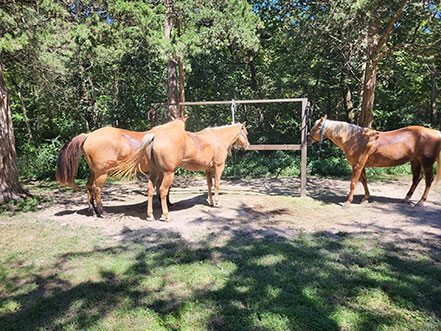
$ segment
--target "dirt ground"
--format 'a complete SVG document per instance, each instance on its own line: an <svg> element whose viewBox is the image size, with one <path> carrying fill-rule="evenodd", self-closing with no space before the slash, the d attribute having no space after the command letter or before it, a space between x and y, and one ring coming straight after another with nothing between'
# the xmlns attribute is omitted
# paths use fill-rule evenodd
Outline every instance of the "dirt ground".
<svg viewBox="0 0 441 331"><path fill-rule="evenodd" d="M357 188L354 201L349 208L342 208L342 204L346 199L349 188L349 181L312 178L307 179L307 197L300 197L300 180L291 178L239 180L221 180L221 208L210 207L207 202L206 185L205 178L176 178L169 198L174 205L170 209L171 220L167 222L156 221L146 222L146 183L141 181L106 183L102 196L104 207L109 214L105 219L86 215L87 207L87 196L84 185L78 193L60 187L52 191L51 203L39 213L38 218L73 226L87 226L96 227L117 240L129 238L136 235L138 230L145 232L151 230L153 234L164 229L190 241L209 238L210 235L230 235L240 232L251 232L258 236L276 236L291 237L303 232L310 233L321 232L334 237L349 235L376 237L381 241L405 245L410 248L413 244L439 252L441 245L441 200L440 187L432 189L424 207L415 206L424 188L424 182L420 184L413 197L412 204L403 204L402 200L410 185L410 179L390 180L368 183L372 196L369 203L358 204L364 192L360 183ZM161 213L159 203L155 196L154 205L155 218L159 219Z"/></svg>

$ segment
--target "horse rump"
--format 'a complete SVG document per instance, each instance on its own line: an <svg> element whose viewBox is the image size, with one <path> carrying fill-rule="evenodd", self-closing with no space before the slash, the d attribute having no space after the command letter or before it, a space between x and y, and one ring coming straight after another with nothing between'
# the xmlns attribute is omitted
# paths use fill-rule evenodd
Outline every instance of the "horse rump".
<svg viewBox="0 0 441 331"><path fill-rule="evenodd" d="M135 177L138 171L147 177L147 175L142 171L141 166L143 160L146 162L153 161L152 154L152 145L154 138L154 134L146 134L143 138L141 145L137 151L120 161L113 161L110 165L109 173L112 178L131 179ZM147 154L148 153L149 158L146 158Z"/></svg>

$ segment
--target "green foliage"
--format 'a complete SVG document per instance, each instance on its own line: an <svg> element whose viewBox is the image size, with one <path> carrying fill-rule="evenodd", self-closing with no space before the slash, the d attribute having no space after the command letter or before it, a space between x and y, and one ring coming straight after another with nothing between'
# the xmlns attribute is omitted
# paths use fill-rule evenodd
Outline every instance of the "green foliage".
<svg viewBox="0 0 441 331"><path fill-rule="evenodd" d="M362 84L366 29L381 11L380 27L382 31L400 1L332 1L325 4L313 2L252 0L218 1L209 4L198 0L175 1L175 18L180 22L181 34L174 33L171 41L164 37L164 7L161 1L96 1L92 2L44 1L40 3L19 0L12 3L5 2L0 5L0 57L5 68L5 76L11 99L11 104L21 176L33 178L50 178L56 149L50 145L56 137L62 144L81 132L88 132L106 125L141 131L149 129L152 125L149 111L154 103L166 100L166 57L183 58L187 101L303 97L307 97L314 109L314 118L326 113L330 119L346 120L342 91L345 83L351 89L355 115L359 115ZM438 3L418 1L408 5L385 48L389 51L379 64L374 110L374 129L389 130L409 125L422 125L441 128L432 115L430 95L432 86L441 87L441 59L438 54L441 31L441 17ZM235 119L248 122L249 139L252 144L300 143L300 104L238 105ZM228 162L226 173L230 176L297 175L298 154L258 153L240 153ZM187 107L187 128L193 132L209 126L224 125L231 121L230 106ZM327 151L322 155L315 153L313 147L308 155L310 174L340 176L349 173L342 154ZM161 124L168 120L167 110L160 109L158 117ZM87 167L82 163L78 176L86 177ZM434 84L430 75L432 68L436 72ZM437 93L436 102L439 108L441 93Z"/></svg>
<svg viewBox="0 0 441 331"><path fill-rule="evenodd" d="M227 161L224 173L224 177L237 178L253 178L287 176L292 177L298 177L300 174L300 158L298 153L287 152L283 151L263 152L243 152L237 151Z"/></svg>

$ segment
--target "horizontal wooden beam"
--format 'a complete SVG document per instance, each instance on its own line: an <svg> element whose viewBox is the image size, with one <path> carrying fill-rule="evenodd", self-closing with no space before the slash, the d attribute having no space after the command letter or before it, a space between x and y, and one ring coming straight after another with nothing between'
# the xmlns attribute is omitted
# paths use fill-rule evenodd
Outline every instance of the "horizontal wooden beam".
<svg viewBox="0 0 441 331"><path fill-rule="evenodd" d="M273 144L271 145L250 145L248 149L249 150L301 150L301 145L299 144L287 144L277 145Z"/></svg>
<svg viewBox="0 0 441 331"><path fill-rule="evenodd" d="M276 103L299 102L305 102L308 100L305 98L288 98L286 99L267 99L245 100L234 100L235 105L236 104L253 104L272 103ZM191 102L184 102L178 103L178 105L191 106L215 105L230 105L232 104L232 100L230 101L213 101ZM164 103L159 103L161 104L156 104L159 105L165 106L168 104Z"/></svg>

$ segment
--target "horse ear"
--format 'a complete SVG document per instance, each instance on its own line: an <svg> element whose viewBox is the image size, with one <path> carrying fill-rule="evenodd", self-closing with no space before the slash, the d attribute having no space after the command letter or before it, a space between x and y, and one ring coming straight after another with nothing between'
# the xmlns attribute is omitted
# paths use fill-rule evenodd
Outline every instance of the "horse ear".
<svg viewBox="0 0 441 331"><path fill-rule="evenodd" d="M322 117L324 121L325 120L327 119L327 114L326 113L324 117Z"/></svg>
<svg viewBox="0 0 441 331"><path fill-rule="evenodd" d="M184 117L182 120L184 123L185 124L188 118L189 117Z"/></svg>
<svg viewBox="0 0 441 331"><path fill-rule="evenodd" d="M242 128L245 128L246 124L246 123L245 121L242 125Z"/></svg>

